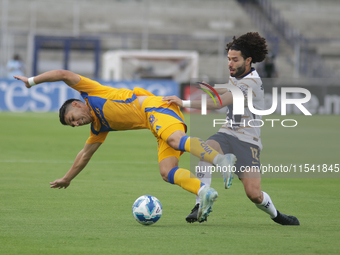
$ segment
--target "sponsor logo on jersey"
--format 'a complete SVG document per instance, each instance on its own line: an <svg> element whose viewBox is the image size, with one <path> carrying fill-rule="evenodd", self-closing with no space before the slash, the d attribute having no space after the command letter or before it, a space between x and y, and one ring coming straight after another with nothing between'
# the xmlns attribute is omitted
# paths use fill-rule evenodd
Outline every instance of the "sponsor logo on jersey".
<svg viewBox="0 0 340 255"><path fill-rule="evenodd" d="M101 112L99 108L95 108L97 116L98 116L101 122L105 127L109 128L109 127L105 119L102 117Z"/></svg>

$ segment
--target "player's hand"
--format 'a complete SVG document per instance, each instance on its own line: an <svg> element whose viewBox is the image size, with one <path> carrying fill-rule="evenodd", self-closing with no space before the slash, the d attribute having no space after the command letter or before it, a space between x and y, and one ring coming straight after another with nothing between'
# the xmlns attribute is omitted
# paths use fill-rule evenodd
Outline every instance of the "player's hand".
<svg viewBox="0 0 340 255"><path fill-rule="evenodd" d="M20 75L14 75L13 77L18 80L20 80L24 82L26 87L29 88L33 87L31 86L30 86L28 82L28 78L24 76Z"/></svg>
<svg viewBox="0 0 340 255"><path fill-rule="evenodd" d="M50 182L50 186L51 184L50 188L56 188L60 189L62 188L66 189L70 184L70 181L66 180L63 178L59 179L58 179L53 182Z"/></svg>
<svg viewBox="0 0 340 255"><path fill-rule="evenodd" d="M181 99L176 96L165 96L167 97L163 97L162 101L168 101L167 104L173 103L181 107L183 107L183 103Z"/></svg>

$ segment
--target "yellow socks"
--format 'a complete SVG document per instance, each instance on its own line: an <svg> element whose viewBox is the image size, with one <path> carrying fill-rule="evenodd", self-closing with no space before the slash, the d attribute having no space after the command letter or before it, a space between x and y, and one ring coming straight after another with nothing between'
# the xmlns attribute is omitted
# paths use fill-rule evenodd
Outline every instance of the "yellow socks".
<svg viewBox="0 0 340 255"><path fill-rule="evenodd" d="M204 161L208 162L213 164L214 159L219 153L208 145L202 140L196 137L183 136L180 141L179 150L188 152ZM173 167L168 174L168 182L180 186L184 189L197 195L201 187L206 185L200 181L195 175L188 170L177 167Z"/></svg>
<svg viewBox="0 0 340 255"><path fill-rule="evenodd" d="M199 138L195 137L183 136L180 141L179 148L179 150L188 152L204 161L206 161L213 164L214 159L219 153L208 145L202 140Z"/></svg>
<svg viewBox="0 0 340 255"><path fill-rule="evenodd" d="M169 172L168 177L168 182L172 184L176 184L184 189L197 195L199 190L204 184L193 174L188 170L182 168L176 167Z"/></svg>

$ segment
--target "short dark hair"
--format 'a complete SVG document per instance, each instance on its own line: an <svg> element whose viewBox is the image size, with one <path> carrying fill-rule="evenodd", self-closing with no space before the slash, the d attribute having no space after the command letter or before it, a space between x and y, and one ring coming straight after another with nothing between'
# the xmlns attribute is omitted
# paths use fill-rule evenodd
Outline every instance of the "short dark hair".
<svg viewBox="0 0 340 255"><path fill-rule="evenodd" d="M258 32L249 32L237 38L234 36L232 41L227 44L227 49L226 47L227 52L230 50L234 50L241 51L241 55L242 55L244 59L251 57L252 59L252 63L262 62L265 58L268 53L267 45L266 43L266 39L260 36Z"/></svg>
<svg viewBox="0 0 340 255"><path fill-rule="evenodd" d="M59 116L60 122L64 125L68 125L65 121L65 114L67 114L69 106L71 105L73 101L77 101L82 102L81 100L77 99L68 99L68 100L64 102L64 103L59 110Z"/></svg>

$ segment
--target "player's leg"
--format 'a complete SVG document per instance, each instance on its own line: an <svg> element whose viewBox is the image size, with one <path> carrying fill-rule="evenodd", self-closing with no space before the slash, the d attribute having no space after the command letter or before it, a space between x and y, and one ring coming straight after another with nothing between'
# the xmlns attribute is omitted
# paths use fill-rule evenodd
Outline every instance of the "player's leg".
<svg viewBox="0 0 340 255"><path fill-rule="evenodd" d="M248 167L242 175L242 178L240 178L243 184L245 192L248 198L260 209L270 215L271 218L275 218L277 215L276 209L269 196L269 195L261 190L261 178L260 174L256 168L252 168Z"/></svg>
<svg viewBox="0 0 340 255"><path fill-rule="evenodd" d="M208 139L206 143L221 154L227 154L226 157L234 157L234 159L230 160L230 166L232 167L236 159L234 155L235 154L231 154L231 149L229 145L229 142L226 135L221 133L216 133ZM211 185L211 171L208 170L211 169L212 165L211 163L201 160L199 163L199 169L203 170L203 172L196 172L196 176L207 185ZM199 199L196 195L196 203L194 207L191 211L189 215L187 215L186 220L187 222L192 223L196 221L196 216L198 212L199 204ZM221 171L223 178L224 178L225 188L230 188L233 176L232 172L226 171Z"/></svg>
<svg viewBox="0 0 340 255"><path fill-rule="evenodd" d="M186 169L178 167L178 159L175 157L169 157L162 159L159 163L160 173L164 181L177 185L188 191L197 195L202 187L205 186L203 185L205 184L195 177L193 173Z"/></svg>
<svg viewBox="0 0 340 255"><path fill-rule="evenodd" d="M258 147L252 144L240 141L233 141L233 147L239 160L237 161L236 165L237 174L240 180L242 181L246 195L258 208L270 215L271 218L275 218L277 215L277 211L268 194L261 190L261 174L259 166L260 166L260 152Z"/></svg>
<svg viewBox="0 0 340 255"><path fill-rule="evenodd" d="M171 147L177 150L184 151L188 152L202 160L210 163L216 165L224 166L228 168L231 164L230 159L227 159L225 155L221 155L221 154L210 146L200 138L187 136L182 130L177 130L168 136L167 142Z"/></svg>
<svg viewBox="0 0 340 255"><path fill-rule="evenodd" d="M299 225L299 222L297 218L293 216L283 214L278 211L275 207L269 195L265 192L261 190L261 174L257 168L247 168L240 179L242 181L247 196L256 206L258 208L268 214L274 222L284 225Z"/></svg>
<svg viewBox="0 0 340 255"><path fill-rule="evenodd" d="M191 137L187 136L183 131L177 130L171 134L167 140L168 144L175 149L188 152L197 157L201 160L213 164L221 169L221 174L223 175L225 184L225 188L230 188L231 182L232 176L233 178L232 171L232 167L236 160L235 154L221 154L210 146L205 142L199 138L195 137Z"/></svg>
<svg viewBox="0 0 340 255"><path fill-rule="evenodd" d="M227 135L219 132L209 137L206 143L212 148L218 152L220 154L225 156L221 157L222 161L219 161L216 165L215 163L216 169L216 171L221 173L224 179L225 189L229 189L232 184L234 165L237 157L235 156L230 143L230 137ZM207 165L207 163L205 163L207 169L213 165Z"/></svg>
<svg viewBox="0 0 340 255"><path fill-rule="evenodd" d="M176 184L184 189L197 195L200 197L200 202L201 206L197 218L200 222L204 221L212 210L213 203L217 199L218 193L212 188L206 185L197 178L196 179L195 175L188 170L183 168L178 167L178 160L181 152L175 150L169 146L166 142L159 138L158 143L158 148L159 162L160 172L164 180L172 184Z"/></svg>
<svg viewBox="0 0 340 255"><path fill-rule="evenodd" d="M210 187L211 183L211 171L208 169L211 169L212 164L205 161L199 161L199 163L198 165L200 170L196 171L195 174L197 178L207 186ZM197 221L197 217L199 209L200 203L200 198L197 194L195 201L196 199L195 205L188 216L187 215L186 220L188 223L192 223Z"/></svg>
<svg viewBox="0 0 340 255"><path fill-rule="evenodd" d="M198 165L198 169L195 173L196 177L206 185L209 186L211 185L211 172L209 169L213 166L211 163L201 160L200 160ZM192 223L197 221L197 217L198 213L200 200L199 196L196 195L196 200L195 205L191 211L191 212L186 218L187 223ZM207 140L207 144L216 150L221 154L223 154L219 144L216 141L212 140Z"/></svg>
<svg viewBox="0 0 340 255"><path fill-rule="evenodd" d="M142 108L146 115L148 127L158 139L160 145L165 143L168 148L167 152L171 152L171 150L179 154L182 153L178 150L180 139L181 137L185 136L186 128L183 115L180 111L178 106L164 102L161 97L151 97L149 101L144 101ZM165 157L159 155L159 159L162 176L171 183L176 184L191 192L199 195L201 201L198 216L198 220L201 221L205 219L211 210L212 206L218 195L215 190L207 186L200 187L196 184L202 183L188 170L176 166L171 168L164 159L173 156L169 155ZM174 146L168 145L169 137L176 132L177 144ZM215 156L211 155L212 159ZM181 134L178 137L177 134ZM208 154L212 152L210 150Z"/></svg>
<svg viewBox="0 0 340 255"><path fill-rule="evenodd" d="M225 155L216 150L208 144L202 140L196 137L190 137L185 135L184 130L181 130L180 124L176 124L165 130L162 134L162 139L166 141L173 148L177 150L189 152L193 155L199 158L203 161L213 164L220 169L221 174L223 175L225 184L225 188L229 188L231 184L233 166L236 160L236 158L234 154L229 153ZM222 152L220 147L217 142L211 141Z"/></svg>
<svg viewBox="0 0 340 255"><path fill-rule="evenodd" d="M162 139L158 139L158 151L159 165L160 173L164 181L177 185L188 191L197 195L199 191L204 184L193 175L189 170L182 168L178 167L180 152L175 150L168 145Z"/></svg>
<svg viewBox="0 0 340 255"><path fill-rule="evenodd" d="M190 137L185 134L186 130L186 126L184 122L184 117L178 106L174 104L169 104L162 100L162 97L150 97L150 99L144 102L142 108L146 115L147 125L156 137L160 137L172 147L176 150L186 151L199 158L213 164L228 167L230 164L229 159L225 156L220 154L215 150L213 149L202 140L196 137Z"/></svg>

